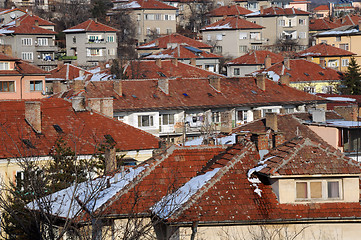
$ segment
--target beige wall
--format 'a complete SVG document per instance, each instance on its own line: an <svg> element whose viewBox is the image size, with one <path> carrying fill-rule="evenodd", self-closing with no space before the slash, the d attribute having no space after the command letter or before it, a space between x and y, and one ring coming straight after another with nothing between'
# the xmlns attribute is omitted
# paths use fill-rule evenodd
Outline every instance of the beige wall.
<svg viewBox="0 0 361 240"><path fill-rule="evenodd" d="M322 139L335 148L338 149L343 150L338 147L339 139L339 131L337 128L327 127L322 126L308 125L308 127L319 135Z"/></svg>

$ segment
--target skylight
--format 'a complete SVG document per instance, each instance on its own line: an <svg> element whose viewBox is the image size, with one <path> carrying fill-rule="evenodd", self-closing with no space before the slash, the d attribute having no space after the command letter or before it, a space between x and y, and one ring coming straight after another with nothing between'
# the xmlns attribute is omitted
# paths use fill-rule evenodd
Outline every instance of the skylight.
<svg viewBox="0 0 361 240"><path fill-rule="evenodd" d="M187 93L183 93L184 96L188 97L189 95Z"/></svg>
<svg viewBox="0 0 361 240"><path fill-rule="evenodd" d="M132 96L133 98L137 98L137 96L133 94Z"/></svg>
<svg viewBox="0 0 361 240"><path fill-rule="evenodd" d="M63 131L61 127L59 125L55 124L53 126L55 130L59 133L63 133Z"/></svg>
<svg viewBox="0 0 361 240"><path fill-rule="evenodd" d="M166 76L165 74L161 72L157 72L159 76L163 77L167 77Z"/></svg>
<svg viewBox="0 0 361 240"><path fill-rule="evenodd" d="M25 145L25 146L29 148L36 149L36 148L29 139L22 139L22 141Z"/></svg>

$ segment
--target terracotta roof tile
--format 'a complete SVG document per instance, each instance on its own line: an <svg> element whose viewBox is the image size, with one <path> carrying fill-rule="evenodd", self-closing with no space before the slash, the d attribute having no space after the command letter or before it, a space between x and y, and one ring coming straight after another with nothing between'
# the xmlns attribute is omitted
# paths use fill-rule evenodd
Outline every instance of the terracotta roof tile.
<svg viewBox="0 0 361 240"><path fill-rule="evenodd" d="M123 6L123 8L136 9L161 9L172 10L176 10L179 8L174 7L159 1L155 0L133 0Z"/></svg>
<svg viewBox="0 0 361 240"><path fill-rule="evenodd" d="M145 59L154 59L158 58L165 59L174 58L183 59L187 59L196 58L194 59L201 58L201 59L208 58L222 58L222 56L214 54L210 52L198 49L198 48L187 46L189 45L177 45L176 47L172 47L154 54L145 57Z"/></svg>
<svg viewBox="0 0 361 240"><path fill-rule="evenodd" d="M0 70L0 75L43 75L47 74L47 72L40 68L25 61L17 59L7 55L0 53L0 61L6 61L15 62L15 69L13 70Z"/></svg>
<svg viewBox="0 0 361 240"><path fill-rule="evenodd" d="M50 75L45 78L48 80L72 80L81 76L82 75L90 75L91 73L85 70L71 64L65 64L60 66L50 71Z"/></svg>
<svg viewBox="0 0 361 240"><path fill-rule="evenodd" d="M222 16L232 16L245 15L253 12L249 10L238 5L229 5L227 6L222 6L215 9L210 12L209 11L209 16L213 17Z"/></svg>
<svg viewBox="0 0 361 240"><path fill-rule="evenodd" d="M361 16L355 15L347 15L343 17L336 20L335 22L338 24L343 25L341 26L354 25L358 25L358 22L361 21Z"/></svg>
<svg viewBox="0 0 361 240"><path fill-rule="evenodd" d="M271 52L269 51L261 50L259 51L252 51L240 57L235 59L228 62L227 61L227 65L262 65L265 63L265 59L268 55L271 59L271 63L274 64L283 61L284 57L282 55Z"/></svg>
<svg viewBox="0 0 361 240"><path fill-rule="evenodd" d="M279 16L298 15L310 15L310 13L299 9L293 8L288 8L272 7L268 7L270 8L263 9L262 12L258 12L258 14L256 14L254 13L246 17L261 16L265 17L272 16Z"/></svg>
<svg viewBox="0 0 361 240"><path fill-rule="evenodd" d="M209 49L209 51L212 47L211 46L201 42L184 36L177 33L173 33L173 34L161 37L149 42L139 46L139 47L136 48L140 50L145 49L167 49L169 44L175 43L180 44L187 44L187 45L201 49Z"/></svg>
<svg viewBox="0 0 361 240"><path fill-rule="evenodd" d="M311 31L317 31L328 30L340 27L341 25L341 24L334 22L332 22L326 19L311 19L309 25L310 32Z"/></svg>
<svg viewBox="0 0 361 240"><path fill-rule="evenodd" d="M321 5L316 7L315 6L314 11L326 11L327 10L328 12L329 8L328 5Z"/></svg>
<svg viewBox="0 0 361 240"><path fill-rule="evenodd" d="M62 138L68 143L71 148L76 148L77 154L95 154L100 144L105 141L104 135L110 134L116 143L116 148L123 150L131 150L154 149L159 147L159 139L150 134L118 121L93 112L74 112L71 103L62 99L41 99L41 118L42 134L36 134L25 120L25 101L0 101L0 122L1 126L0 149L0 158L8 158L24 156L48 156L57 139ZM28 148L22 141L22 139L28 139L35 148ZM62 129L63 133L56 132L53 124L57 124Z"/></svg>
<svg viewBox="0 0 361 240"><path fill-rule="evenodd" d="M91 19L90 19L86 21L70 28L63 31L64 32L117 32L118 30L109 26L106 25L99 22L97 22Z"/></svg>
<svg viewBox="0 0 361 240"><path fill-rule="evenodd" d="M212 24L208 25L201 29L201 31L210 31L215 30L213 31L225 30L244 29L260 29L265 28L262 26L251 22L239 17L227 17L223 19L216 22Z"/></svg>
<svg viewBox="0 0 361 240"><path fill-rule="evenodd" d="M315 45L305 50L298 53L300 57L305 57L309 56L314 57L324 57L339 56L337 57L345 56L349 56L356 55L356 54L349 51L345 50L335 47L329 45L324 43L320 43L320 44Z"/></svg>
<svg viewBox="0 0 361 240"><path fill-rule="evenodd" d="M53 35L57 34L57 33L51 30L36 26L31 24L27 24L27 22L26 21L22 21L19 26L11 26L5 27L0 30L0 32L7 35L8 34L36 34Z"/></svg>
<svg viewBox="0 0 361 240"><path fill-rule="evenodd" d="M36 15L32 15L26 14L16 19L22 23L33 25L35 26L37 20L37 24L40 26L55 26L55 24Z"/></svg>

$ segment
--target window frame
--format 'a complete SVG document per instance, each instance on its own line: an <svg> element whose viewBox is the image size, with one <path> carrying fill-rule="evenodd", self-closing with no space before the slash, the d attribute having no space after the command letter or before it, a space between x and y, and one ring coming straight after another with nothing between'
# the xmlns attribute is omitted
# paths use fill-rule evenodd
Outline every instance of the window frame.
<svg viewBox="0 0 361 240"><path fill-rule="evenodd" d="M154 127L154 116L152 115L138 115L138 127ZM142 120L144 119L142 118L148 118L148 124L146 125L142 125L146 122Z"/></svg>
<svg viewBox="0 0 361 240"><path fill-rule="evenodd" d="M16 91L15 89L16 89L15 85L15 81L0 81L0 93L12 93ZM5 82L7 86L6 87L7 91L2 90L4 89ZM12 86L10 86L10 83L12 83Z"/></svg>
<svg viewBox="0 0 361 240"><path fill-rule="evenodd" d="M32 38L22 38L21 40L22 46L32 46L33 45L32 42Z"/></svg>
<svg viewBox="0 0 361 240"><path fill-rule="evenodd" d="M43 87L44 85L42 80L31 80L30 83L30 91L32 92L36 92L43 91ZM39 84L40 82L41 84L41 90L37 89L37 87Z"/></svg>
<svg viewBox="0 0 361 240"><path fill-rule="evenodd" d="M295 200L296 202L313 201L336 201L343 200L343 179L335 179L331 178L333 179L307 179L303 180L299 179L294 181L296 183L294 184L295 190ZM305 198L298 198L297 195L297 183L306 183L307 185L307 197ZM319 198L312 198L312 192L311 185L312 183L316 183L318 182L322 183L321 184L321 197ZM329 197L329 192L328 183L332 183L330 182L337 182L338 184L338 197Z"/></svg>

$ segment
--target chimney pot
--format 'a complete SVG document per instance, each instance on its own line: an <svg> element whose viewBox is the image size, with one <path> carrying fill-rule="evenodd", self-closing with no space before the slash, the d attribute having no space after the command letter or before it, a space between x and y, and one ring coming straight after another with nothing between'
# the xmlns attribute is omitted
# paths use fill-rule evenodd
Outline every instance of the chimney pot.
<svg viewBox="0 0 361 240"><path fill-rule="evenodd" d="M290 82L290 79L288 74L283 74L285 75L281 75L280 78L279 83L283 85L289 86Z"/></svg>
<svg viewBox="0 0 361 240"><path fill-rule="evenodd" d="M116 154L116 150L113 146L112 148L106 149L105 152L105 172L108 173L114 172L117 168Z"/></svg>
<svg viewBox="0 0 361 240"><path fill-rule="evenodd" d="M264 61L265 69L269 69L267 68L271 67L272 63L272 60L270 56L268 54L265 58L265 63Z"/></svg>
<svg viewBox="0 0 361 240"><path fill-rule="evenodd" d="M267 90L266 89L265 82L266 81L265 78L266 78L265 74L261 74L263 73L259 74L256 77L256 83L257 87L261 89L263 91Z"/></svg>
<svg viewBox="0 0 361 240"><path fill-rule="evenodd" d="M26 120L34 130L35 132L40 133L41 133L41 125L42 127L41 120L41 105L40 101L28 101L30 102L25 102L25 118Z"/></svg>
<svg viewBox="0 0 361 240"><path fill-rule="evenodd" d="M162 61L159 57L158 60L157 58L155 62L156 64L160 69L162 66L162 62L160 61Z"/></svg>
<svg viewBox="0 0 361 240"><path fill-rule="evenodd" d="M277 113L266 113L266 127L270 128L271 129L276 132L278 131L277 118Z"/></svg>
<svg viewBox="0 0 361 240"><path fill-rule="evenodd" d="M123 92L122 94L122 81L120 80L113 80L113 88L116 93L120 96L122 96Z"/></svg>
<svg viewBox="0 0 361 240"><path fill-rule="evenodd" d="M169 80L165 78L159 78L158 81L158 86L164 93L168 95L169 93Z"/></svg>

